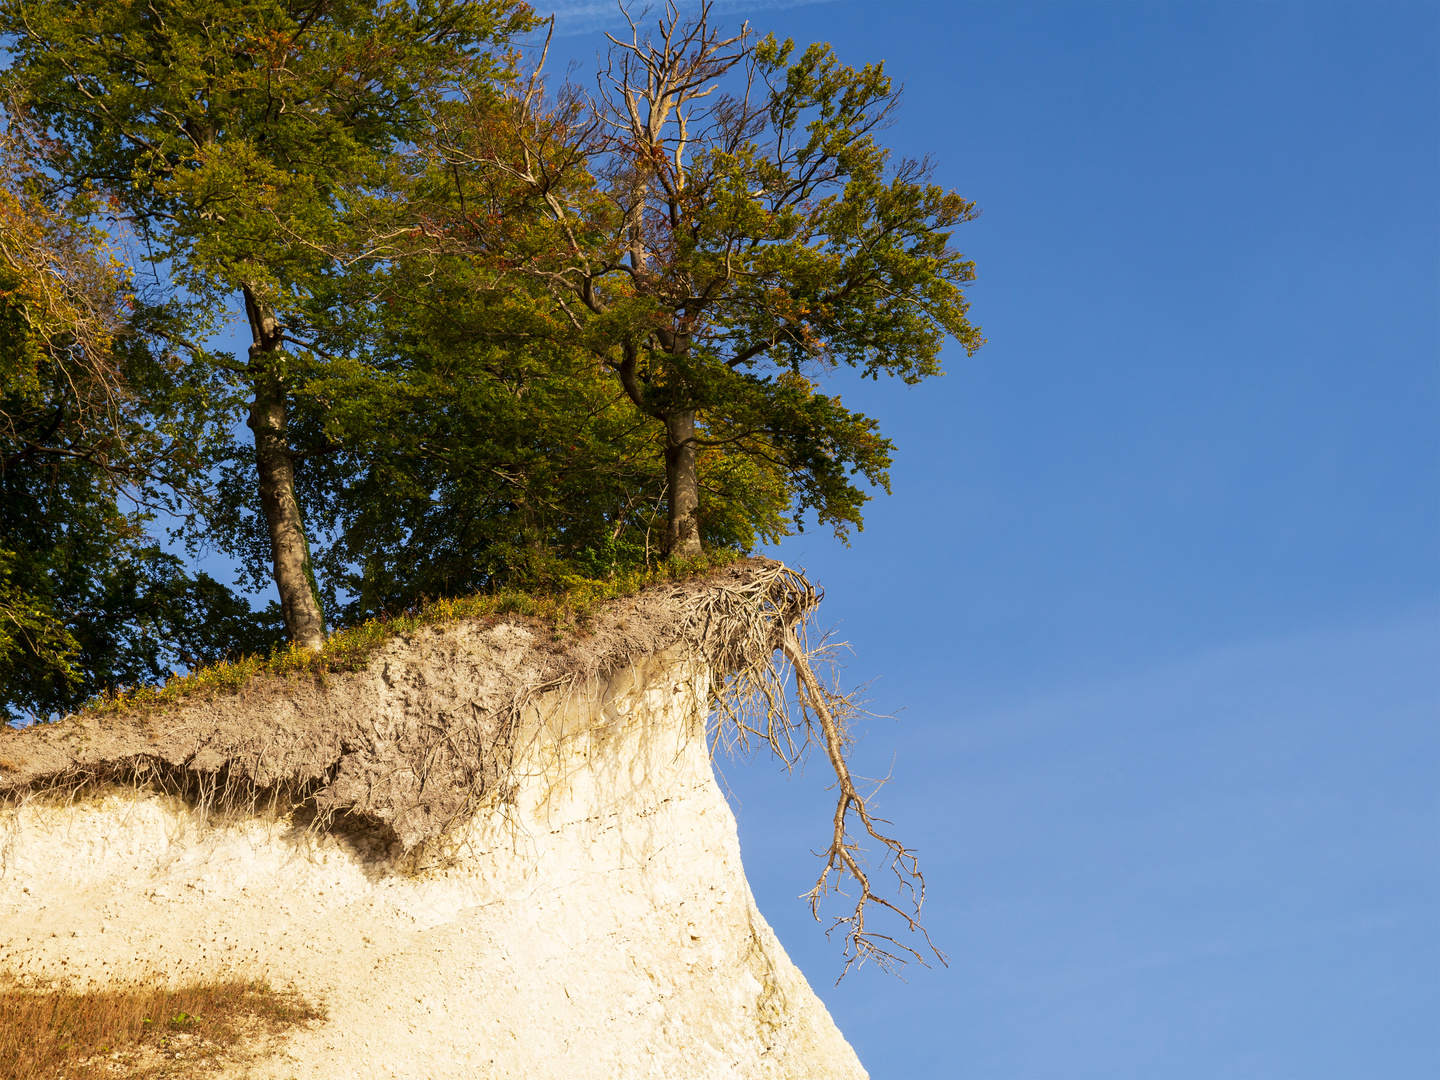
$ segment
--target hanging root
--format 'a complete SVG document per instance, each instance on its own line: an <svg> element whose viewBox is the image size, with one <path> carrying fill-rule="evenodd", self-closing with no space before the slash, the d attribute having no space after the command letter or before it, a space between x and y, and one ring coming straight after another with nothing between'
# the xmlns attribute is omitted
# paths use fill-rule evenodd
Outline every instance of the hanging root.
<svg viewBox="0 0 1440 1080"><path fill-rule="evenodd" d="M813 915L819 922L821 901L832 891L844 895L843 882L848 875L858 891L852 913L834 918L827 935L845 926L845 964L840 979L855 965L870 961L893 974L912 959L927 967L925 954L890 935L867 929L867 911L872 905L890 911L904 921L907 931L923 935L927 952L948 967L946 955L937 948L919 921L925 895L925 883L916 852L879 830L876 823L889 824L871 813L866 796L857 790L846 756L850 744L845 721L857 711L854 698L823 686L809 661L816 653L803 647L794 629L785 628L782 651L796 675L797 694L807 730L818 720L826 753L836 777L838 793L829 847L821 854L826 863L807 897ZM906 901L900 904L874 893L859 843L850 834L852 812L870 838L878 843L883 853L882 868L890 868Z"/></svg>
<svg viewBox="0 0 1440 1080"><path fill-rule="evenodd" d="M893 973L912 960L927 966L927 954L947 965L947 957L936 947L919 921L926 888L915 851L878 830L889 823L875 816L855 784L848 762L848 721L859 711L853 696L824 685L815 673L815 662L833 661L834 646L824 643L812 650L803 643L806 620L818 604L821 594L800 574L779 564L737 589L717 589L706 595L691 617L692 633L703 644L713 671L728 673L714 695L719 722L714 730L716 748L748 750L753 737L767 745L790 769L801 761L812 742L822 743L837 782L838 796L823 870L806 898L818 922L822 901L831 893L847 894L843 888L847 876L857 891L852 912L834 919L826 934L844 927L846 961L840 979L854 966L870 961ZM867 926L867 915L876 908L887 910L903 921L906 930L924 936L923 951ZM888 868L897 877L899 902L877 895L872 886L871 872ZM884 855L878 868L868 866L859 842L851 830L856 821ZM799 719L790 708L789 687L792 670Z"/></svg>

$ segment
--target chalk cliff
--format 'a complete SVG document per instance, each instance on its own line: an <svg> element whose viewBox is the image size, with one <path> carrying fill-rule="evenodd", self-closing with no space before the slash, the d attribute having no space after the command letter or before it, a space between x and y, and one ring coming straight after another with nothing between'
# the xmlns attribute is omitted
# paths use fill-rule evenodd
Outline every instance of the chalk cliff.
<svg viewBox="0 0 1440 1080"><path fill-rule="evenodd" d="M523 620L432 627L386 645L362 672L331 677L324 686L278 679L158 714L81 718L0 739L0 975L97 985L145 971L173 980L218 973L263 974L327 1006L328 1019L298 1031L242 1073L256 1078L637 1077L864 1077L857 1059L756 908L744 875L734 820L711 771L705 728L720 659L738 626L794 618L808 600L774 565L754 561L702 582L658 589L609 605L583 640L557 644Z"/></svg>

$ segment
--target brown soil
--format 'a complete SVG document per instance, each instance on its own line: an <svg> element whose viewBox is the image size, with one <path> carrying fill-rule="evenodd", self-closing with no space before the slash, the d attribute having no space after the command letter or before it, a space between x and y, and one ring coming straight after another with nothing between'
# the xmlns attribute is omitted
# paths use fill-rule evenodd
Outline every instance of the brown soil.
<svg viewBox="0 0 1440 1080"><path fill-rule="evenodd" d="M771 560L750 559L732 565L709 577L657 586L602 606L586 631L555 641L549 629L516 617L427 628L383 644L363 671L317 677L256 677L235 693L190 699L181 704L106 714L82 713L19 731L0 731L0 802L46 793L68 797L88 786L113 782L156 785L208 809L300 811L322 825L337 817L372 829L393 858L439 835L495 791L509 769L519 718L539 695L579 684L687 640L701 648L721 674L735 665L736 641L743 638L748 650L772 648L779 629L804 615L817 598L804 579Z"/></svg>

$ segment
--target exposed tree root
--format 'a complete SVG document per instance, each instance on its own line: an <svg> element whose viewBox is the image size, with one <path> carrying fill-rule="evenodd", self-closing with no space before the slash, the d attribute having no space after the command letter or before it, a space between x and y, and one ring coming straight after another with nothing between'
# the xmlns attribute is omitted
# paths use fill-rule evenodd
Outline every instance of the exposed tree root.
<svg viewBox="0 0 1440 1080"><path fill-rule="evenodd" d="M819 854L826 862L807 899L818 922L823 901L830 893L844 894L847 877L857 891L852 911L834 919L826 934L844 928L846 962L840 977L867 961L895 973L911 960L927 965L927 955L946 965L947 957L934 944L920 920L926 888L916 852L877 828L888 823L873 814L866 796L857 789L848 761L850 719L859 711L854 696L824 685L815 672L816 662L833 664L834 645L807 648L804 637L807 621L820 601L820 594L800 573L779 565L738 589L709 593L697 610L697 636L717 673L726 673L715 695L718 719L714 738L726 748L747 748L750 737L758 737L790 768L800 762L811 743L820 741L835 775L838 792L829 847ZM875 908L889 911L903 921L905 931L924 937L921 949L870 927L866 916ZM871 874L888 869L896 876L900 898L897 902L875 892ZM883 852L878 866L868 865L859 840L851 831L856 821ZM791 672L799 718L790 708Z"/></svg>

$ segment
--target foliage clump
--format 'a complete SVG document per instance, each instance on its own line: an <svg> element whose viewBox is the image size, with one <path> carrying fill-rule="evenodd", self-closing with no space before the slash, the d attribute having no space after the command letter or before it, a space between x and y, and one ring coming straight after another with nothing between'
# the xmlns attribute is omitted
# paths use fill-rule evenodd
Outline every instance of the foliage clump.
<svg viewBox="0 0 1440 1080"><path fill-rule="evenodd" d="M161 548L149 527L157 511L183 513L203 496L203 469L222 441L217 403L226 399L211 370L181 362L165 346L179 319L173 302L155 302L140 289L117 238L102 226L103 198L90 184L67 192L42 167L49 151L46 135L11 115L9 129L0 129L0 591L0 714L43 716L71 708L110 685L160 679L171 665L205 663L237 648L263 648L273 635L242 598Z"/></svg>

